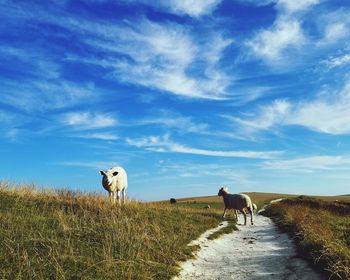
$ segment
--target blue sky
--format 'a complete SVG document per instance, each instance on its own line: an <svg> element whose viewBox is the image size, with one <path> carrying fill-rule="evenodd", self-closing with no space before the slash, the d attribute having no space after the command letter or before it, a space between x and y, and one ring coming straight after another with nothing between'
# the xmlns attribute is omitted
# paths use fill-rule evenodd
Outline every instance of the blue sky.
<svg viewBox="0 0 350 280"><path fill-rule="evenodd" d="M63 187L85 191L102 192L99 170L118 165L125 167L129 176L129 196L142 200L151 200L216 194L219 186L228 186L231 192L257 191L330 195L350 193L350 2L346 0L186 0L153 1L139 0L92 0L12 1L0 0L0 179L51 187Z"/></svg>

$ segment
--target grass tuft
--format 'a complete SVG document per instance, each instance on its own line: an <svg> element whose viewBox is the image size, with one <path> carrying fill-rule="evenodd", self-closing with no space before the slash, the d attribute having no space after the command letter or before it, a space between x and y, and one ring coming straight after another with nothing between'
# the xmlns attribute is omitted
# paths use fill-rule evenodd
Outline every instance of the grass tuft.
<svg viewBox="0 0 350 280"><path fill-rule="evenodd" d="M228 221L228 225L211 234L207 237L207 239L212 240L216 239L225 234L227 234L231 233L236 230L238 230L238 229L235 222L233 221Z"/></svg>
<svg viewBox="0 0 350 280"><path fill-rule="evenodd" d="M294 238L300 253L319 269L325 270L330 272L330 277L334 279L350 279L350 216L349 212L350 206L350 202L338 202L340 201L329 202L314 198L301 196L293 199L288 199L271 205L266 209L266 213L273 218L281 229L290 233Z"/></svg>

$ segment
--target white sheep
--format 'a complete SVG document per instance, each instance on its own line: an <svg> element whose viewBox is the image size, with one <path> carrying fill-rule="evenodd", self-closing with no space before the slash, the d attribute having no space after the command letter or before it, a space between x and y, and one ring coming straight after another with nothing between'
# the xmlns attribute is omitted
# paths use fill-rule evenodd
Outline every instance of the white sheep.
<svg viewBox="0 0 350 280"><path fill-rule="evenodd" d="M128 185L127 180L127 175L125 170L121 167L113 167L108 170L104 171L100 171L100 173L103 177L102 178L102 185L109 193L110 201L114 203L115 203L116 199L120 202L120 192L122 192L122 198L123 202L125 202L126 194L126 190Z"/></svg>
<svg viewBox="0 0 350 280"><path fill-rule="evenodd" d="M251 218L251 223L253 226L253 205L249 196L245 194L229 194L227 190L222 187L218 192L218 196L223 196L225 207L223 215L223 218L225 218L226 210L229 209L233 209L236 217L236 220L238 220L236 210L238 210L243 214L244 218L244 225L246 225L246 214L244 211L245 207L249 211Z"/></svg>

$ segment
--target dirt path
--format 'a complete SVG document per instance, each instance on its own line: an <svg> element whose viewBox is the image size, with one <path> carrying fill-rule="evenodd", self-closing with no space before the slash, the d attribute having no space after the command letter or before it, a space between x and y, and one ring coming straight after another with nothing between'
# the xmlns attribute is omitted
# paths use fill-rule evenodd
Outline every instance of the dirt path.
<svg viewBox="0 0 350 280"><path fill-rule="evenodd" d="M211 241L207 240L208 232L204 233L200 238L193 243L202 246L195 258L183 263L181 273L174 279L181 280L189 280L194 279L198 280L233 279L248 279L271 280L290 279L307 280L328 279L313 271L304 260L298 258L293 244L287 234L280 233L270 218L259 215L255 215L255 226L247 225L248 226L238 225L239 231L224 235L218 239ZM242 221L243 217L238 217Z"/></svg>

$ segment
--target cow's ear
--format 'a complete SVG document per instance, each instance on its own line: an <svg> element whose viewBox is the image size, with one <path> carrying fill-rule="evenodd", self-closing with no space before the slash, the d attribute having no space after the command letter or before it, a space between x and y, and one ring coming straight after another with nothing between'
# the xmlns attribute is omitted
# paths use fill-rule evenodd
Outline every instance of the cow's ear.
<svg viewBox="0 0 350 280"><path fill-rule="evenodd" d="M102 176L105 175L106 175L104 171L99 171L99 172Z"/></svg>
<svg viewBox="0 0 350 280"><path fill-rule="evenodd" d="M113 172L112 175L114 176L118 175L119 172L115 171L117 172Z"/></svg>

